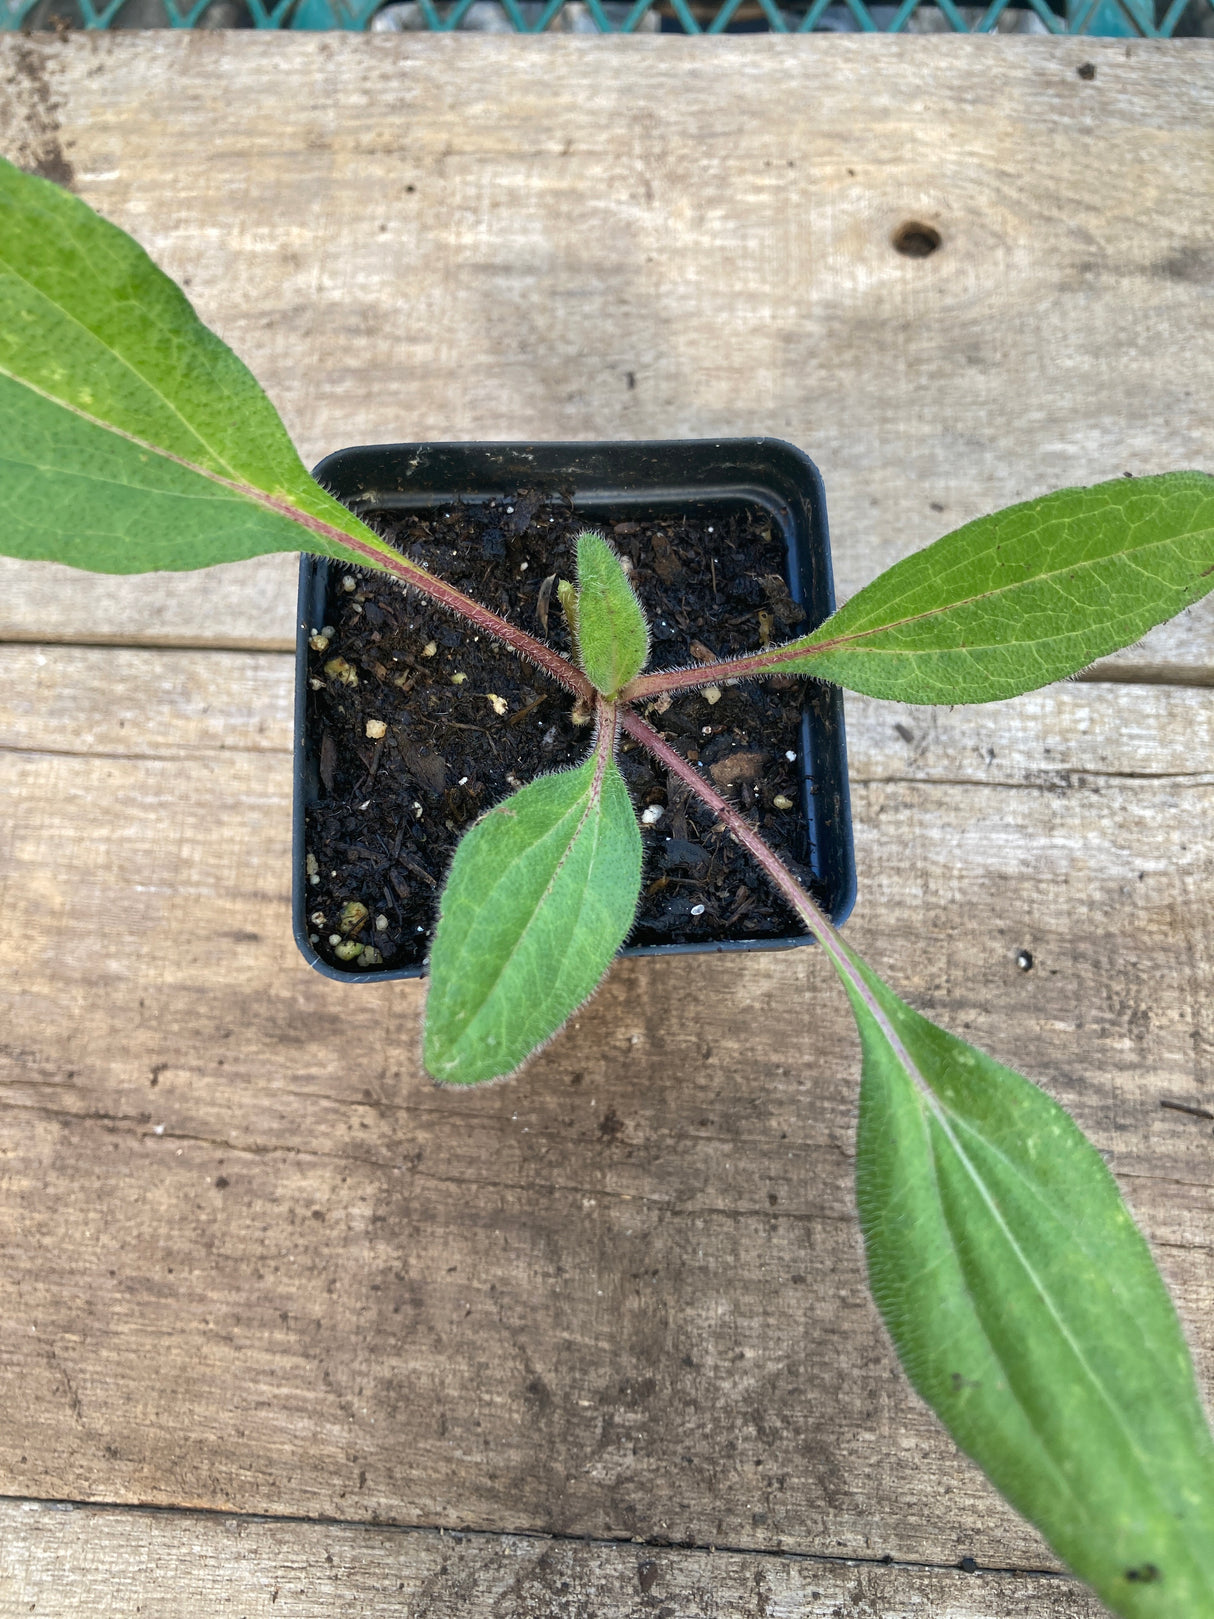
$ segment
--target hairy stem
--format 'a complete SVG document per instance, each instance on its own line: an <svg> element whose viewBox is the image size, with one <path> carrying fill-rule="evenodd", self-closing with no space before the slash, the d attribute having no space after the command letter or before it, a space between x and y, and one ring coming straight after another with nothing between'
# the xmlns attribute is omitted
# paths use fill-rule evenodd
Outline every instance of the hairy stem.
<svg viewBox="0 0 1214 1619"><path fill-rule="evenodd" d="M929 1086L875 996L847 946L821 908L737 810L699 774L697 770L633 710L622 706L620 710L621 727L682 781L722 820L735 841L747 850L827 954L840 978L854 990L880 1027L892 1050L924 1095L931 1095Z"/></svg>
<svg viewBox="0 0 1214 1619"><path fill-rule="evenodd" d="M588 679L571 663L561 655L386 545L382 549L313 520L307 524L364 556L370 565L393 575L433 601L468 621L476 628L509 646L516 653L541 668L574 694L588 700L594 696L594 689Z"/></svg>
<svg viewBox="0 0 1214 1619"><path fill-rule="evenodd" d="M609 756L614 756L619 734L623 712L616 698L609 699L601 693L595 692L595 733L596 749L601 750L605 747Z"/></svg>
<svg viewBox="0 0 1214 1619"><path fill-rule="evenodd" d="M732 837L752 855L769 879L803 921L808 931L825 945L827 935L838 936L828 920L809 894L736 809L691 766L665 739L634 711L625 707L621 711L621 726L649 752L682 780L725 824Z"/></svg>
<svg viewBox="0 0 1214 1619"><path fill-rule="evenodd" d="M621 701L636 702L670 691L723 683L729 680L760 678L781 673L784 664L803 659L811 653L804 649L791 651L786 646L735 658L642 675L630 683L620 694ZM828 650L825 644L809 650L815 652Z"/></svg>

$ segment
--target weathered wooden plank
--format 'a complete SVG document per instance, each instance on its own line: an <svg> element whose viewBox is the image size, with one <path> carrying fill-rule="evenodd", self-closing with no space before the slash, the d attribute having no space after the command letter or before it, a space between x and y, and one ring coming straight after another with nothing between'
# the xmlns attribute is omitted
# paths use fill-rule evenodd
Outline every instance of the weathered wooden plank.
<svg viewBox="0 0 1214 1619"><path fill-rule="evenodd" d="M159 1619L210 1619L227 1612L249 1619L353 1619L566 1619L570 1616L651 1615L672 1619L828 1619L845 1611L935 1619L1030 1619L1046 1610L1060 1619L1096 1619L1102 1608L1071 1581L1048 1575L918 1568L743 1553L377 1527L266 1521L175 1512L158 1513L0 1501L0 1611L63 1619L128 1619L131 1614L152 1613Z"/></svg>
<svg viewBox="0 0 1214 1619"><path fill-rule="evenodd" d="M291 753L292 745L294 661L281 654L224 653L16 644L0 646L0 750L158 758L239 751Z"/></svg>
<svg viewBox="0 0 1214 1619"><path fill-rule="evenodd" d="M0 641L150 646L283 651L294 645L298 558L283 554L191 572L145 576L98 575L50 563L24 562L0 556Z"/></svg>
<svg viewBox="0 0 1214 1619"><path fill-rule="evenodd" d="M948 708L873 701L849 694L845 699L850 777L854 783L899 782L960 782L1022 788L1050 788L1099 783L1104 779L1128 781L1171 778L1175 784L1209 782L1214 769L1214 699L1207 690L1181 686L1140 687L1129 684L1075 682L1055 685L1006 702Z"/></svg>
<svg viewBox="0 0 1214 1619"><path fill-rule="evenodd" d="M430 1088L416 1066L420 986L341 987L307 971L288 937L287 658L10 647L0 651L0 908L0 1206L8 1241L0 1291L0 1368L20 1394L0 1431L0 1484L6 1492L722 1544L1002 1567L1051 1566L1043 1548L958 1456L900 1379L866 1294L850 1191L856 1052L846 1013L817 953L624 963L570 1031L513 1084L462 1096ZM1186 765L1186 746L1210 734L1207 691L1070 685L1009 705L929 715L871 703L850 708L862 898L852 935L917 1004L1047 1083L1110 1155L1175 1287L1205 1372L1214 1349L1208 1251L1214 1213L1208 1122L1159 1108L1161 1097L1208 1101L1211 1084L1209 886L1214 863L1209 775ZM60 746L75 696L97 758ZM268 693L266 733L255 737L249 716ZM894 731L930 720L928 747ZM40 679L38 703L13 694ZM1050 774L1041 786L1033 731Z"/></svg>
<svg viewBox="0 0 1214 1619"><path fill-rule="evenodd" d="M1214 42L875 37L597 40L163 34L0 40L0 151L67 182L147 245L266 384L307 459L348 443L407 439L657 437L771 433L798 442L826 474L841 594L848 595L896 558L979 512L1063 484L1211 462L1214 443L1206 402L1214 390L1214 267L1204 226L1214 185ZM290 637L291 594L274 601L275 565L259 565L247 605L218 583L112 581L100 596L86 586L0 570L0 635L270 646ZM1153 673L1214 669L1214 611L1200 610L1133 656ZM926 260L900 256L890 236L909 217L932 224L944 245Z"/></svg>

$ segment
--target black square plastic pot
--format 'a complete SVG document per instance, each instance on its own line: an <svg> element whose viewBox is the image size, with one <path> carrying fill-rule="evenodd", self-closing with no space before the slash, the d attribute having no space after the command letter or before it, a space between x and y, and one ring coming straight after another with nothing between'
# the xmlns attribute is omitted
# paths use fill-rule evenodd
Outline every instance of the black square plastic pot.
<svg viewBox="0 0 1214 1619"><path fill-rule="evenodd" d="M314 471L325 487L361 516L386 511L426 515L462 502L466 507L510 498L523 488L568 500L589 525L601 526L641 513L649 516L756 506L768 512L785 544L789 593L806 614L806 631L833 612L834 600L823 486L817 468L799 449L776 439L756 439L515 444L406 444L349 448L329 455ZM847 919L855 899L855 877L841 693L835 688L807 680L801 717L799 763L808 828L810 867L818 897L836 924ZM320 797L318 749L307 728L308 636L324 622L330 563L307 553L301 559L298 608L294 770L293 928L304 958L323 975L345 981L383 981L424 976L424 966L339 969L318 956L309 939L305 813ZM622 956L784 949L810 943L808 934L786 937L624 947Z"/></svg>

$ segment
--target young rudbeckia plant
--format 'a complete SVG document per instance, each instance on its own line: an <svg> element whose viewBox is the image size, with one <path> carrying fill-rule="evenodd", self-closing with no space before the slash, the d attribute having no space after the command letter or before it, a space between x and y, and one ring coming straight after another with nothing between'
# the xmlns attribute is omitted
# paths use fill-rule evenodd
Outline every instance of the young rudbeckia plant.
<svg viewBox="0 0 1214 1619"><path fill-rule="evenodd" d="M1072 674L1196 601L1214 585L1214 478L1194 471L1060 491L969 524L887 571L809 635L730 662L647 672L647 621L612 546L590 531L577 542L577 579L561 590L577 651L573 663L404 557L311 479L259 385L134 242L55 186L0 163L0 550L117 573L197 568L279 550L304 550L387 573L532 661L594 716L593 740L581 765L527 784L473 825L454 856L432 945L424 1054L429 1073L446 1084L474 1084L508 1075L553 1034L595 988L630 929L641 879L642 839L614 751L624 731L710 807L820 944L855 1013L862 1048L856 1190L873 1293L909 1378L967 1452L1114 1613L1145 1619L1214 1619L1214 1447L1181 1326L1152 1258L1101 1158L1066 1113L1036 1086L911 1010L856 954L735 807L647 723L638 705L678 688L776 675L813 677L900 702L957 704L1007 698Z"/></svg>

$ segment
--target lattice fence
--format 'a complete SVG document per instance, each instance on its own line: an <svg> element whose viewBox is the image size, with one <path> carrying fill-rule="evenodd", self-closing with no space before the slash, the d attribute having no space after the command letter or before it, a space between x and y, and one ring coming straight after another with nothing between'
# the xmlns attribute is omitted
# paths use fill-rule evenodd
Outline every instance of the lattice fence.
<svg viewBox="0 0 1214 1619"><path fill-rule="evenodd" d="M635 33L842 32L1014 32L1163 38L1214 35L1214 0L991 0L984 6L958 5L955 0L900 0L899 5L853 0L598 0L361 0L0 0L0 32L70 27L94 30L157 27L327 30Z"/></svg>

